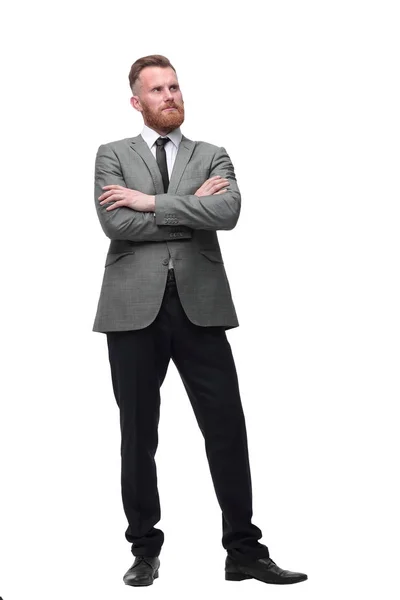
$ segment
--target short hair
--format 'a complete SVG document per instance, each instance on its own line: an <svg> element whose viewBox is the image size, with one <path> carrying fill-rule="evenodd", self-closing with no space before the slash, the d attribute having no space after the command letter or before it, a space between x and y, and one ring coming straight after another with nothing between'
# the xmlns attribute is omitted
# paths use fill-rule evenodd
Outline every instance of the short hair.
<svg viewBox="0 0 400 600"><path fill-rule="evenodd" d="M155 54L140 58L133 63L130 70L129 75L129 84L134 96L137 89L136 82L139 76L141 71L146 67L151 66L157 66L166 68L169 67L176 71L172 64L170 63L169 59L162 55Z"/></svg>

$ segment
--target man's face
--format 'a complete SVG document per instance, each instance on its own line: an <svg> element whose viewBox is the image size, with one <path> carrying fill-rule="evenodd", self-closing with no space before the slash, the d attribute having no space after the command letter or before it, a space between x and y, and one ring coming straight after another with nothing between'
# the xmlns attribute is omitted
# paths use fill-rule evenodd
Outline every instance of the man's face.
<svg viewBox="0 0 400 600"><path fill-rule="evenodd" d="M175 71L170 67L159 67L146 67L142 70L136 83L138 86L138 95L133 96L130 100L132 106L143 114L144 123L162 135L165 135L182 124L184 120L184 103Z"/></svg>

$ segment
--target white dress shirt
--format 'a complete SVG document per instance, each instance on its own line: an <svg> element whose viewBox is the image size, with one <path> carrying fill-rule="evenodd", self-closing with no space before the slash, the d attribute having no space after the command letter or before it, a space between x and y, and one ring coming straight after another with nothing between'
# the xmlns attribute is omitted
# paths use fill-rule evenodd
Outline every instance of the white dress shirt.
<svg viewBox="0 0 400 600"><path fill-rule="evenodd" d="M142 137L149 147L155 158L156 158L156 140L160 137L167 137L171 139L164 146L165 149L168 173L170 179L174 163L182 137L182 134L179 127L170 132L167 136L160 136L160 134L144 124L141 134Z"/></svg>
<svg viewBox="0 0 400 600"><path fill-rule="evenodd" d="M169 180L170 180L175 160L182 137L182 134L179 127L173 130L166 136L160 136L160 134L144 124L141 134L142 137L149 147L155 158L156 158L156 140L160 137L167 137L171 139L165 145L166 158ZM173 264L170 256L169 264L169 268L173 268Z"/></svg>

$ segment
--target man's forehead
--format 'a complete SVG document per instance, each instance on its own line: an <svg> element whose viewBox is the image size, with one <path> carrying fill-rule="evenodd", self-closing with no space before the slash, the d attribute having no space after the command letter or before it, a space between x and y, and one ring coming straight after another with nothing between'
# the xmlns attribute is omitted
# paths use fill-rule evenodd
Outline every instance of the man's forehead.
<svg viewBox="0 0 400 600"><path fill-rule="evenodd" d="M142 70L140 79L141 78L142 82L145 86L162 85L165 83L177 83L177 79L175 71L169 67L168 68L152 67L147 67Z"/></svg>

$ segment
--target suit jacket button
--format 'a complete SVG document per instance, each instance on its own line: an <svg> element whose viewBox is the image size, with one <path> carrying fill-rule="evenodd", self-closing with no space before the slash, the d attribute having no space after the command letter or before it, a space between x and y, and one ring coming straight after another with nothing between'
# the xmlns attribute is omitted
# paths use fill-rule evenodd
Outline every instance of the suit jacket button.
<svg viewBox="0 0 400 600"><path fill-rule="evenodd" d="M163 261L163 265L168 265L169 263L169 259L164 259Z"/></svg>

